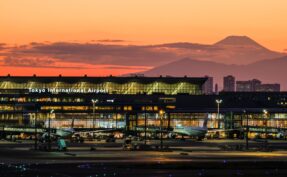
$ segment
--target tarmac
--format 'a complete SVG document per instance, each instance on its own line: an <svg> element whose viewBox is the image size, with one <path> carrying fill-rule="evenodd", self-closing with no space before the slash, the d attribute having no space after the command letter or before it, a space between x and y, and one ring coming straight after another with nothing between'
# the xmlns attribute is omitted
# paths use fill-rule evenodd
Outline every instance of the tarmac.
<svg viewBox="0 0 287 177"><path fill-rule="evenodd" d="M68 150L64 152L56 151L55 146L53 150L49 152L36 150L33 149L33 141L10 142L4 141L0 141L0 166L1 176L85 176L95 176L99 177L116 176L135 176L139 177L148 176L165 176L169 177L180 176L273 176L287 176L287 149L287 141L268 141L269 147L275 147L274 149L266 151L260 149L261 144L257 142L250 142L250 150L238 150L234 149L228 150L223 150L222 146L236 146L244 143L244 141L238 140L208 140L203 142L185 141L165 141L164 143L170 147L166 150L132 151L122 151L121 142L109 143L95 141L81 144L69 144ZM158 143L158 141L154 141L150 143Z"/></svg>

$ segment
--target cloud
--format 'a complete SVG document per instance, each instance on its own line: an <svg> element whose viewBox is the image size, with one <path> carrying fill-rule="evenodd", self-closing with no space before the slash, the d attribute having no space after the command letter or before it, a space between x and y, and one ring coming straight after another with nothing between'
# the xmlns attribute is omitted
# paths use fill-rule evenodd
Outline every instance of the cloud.
<svg viewBox="0 0 287 177"><path fill-rule="evenodd" d="M47 44L48 43L42 43L36 42L32 42L31 41L30 46L39 46Z"/></svg>
<svg viewBox="0 0 287 177"><path fill-rule="evenodd" d="M26 58L22 58L18 57L8 56L3 59L2 62L4 66L21 66L32 67L53 66L55 63L55 61L51 59L43 58L31 58L33 57Z"/></svg>
<svg viewBox="0 0 287 177"><path fill-rule="evenodd" d="M60 60L64 62L74 62L92 64L124 65L129 66L148 66L159 65L170 61L177 58L175 54L171 51L165 50L159 50L155 47L151 46L120 45L113 45L84 43L79 43L57 42L58 43L44 44L33 44L28 47L18 47L11 51L11 55L26 56L46 56Z"/></svg>
<svg viewBox="0 0 287 177"><path fill-rule="evenodd" d="M200 44L194 43L181 42L177 42L179 43L172 43L157 45L157 46L161 47L176 48L181 49L198 50L203 50L214 51L221 50L223 49L217 46L211 45Z"/></svg>
<svg viewBox="0 0 287 177"><path fill-rule="evenodd" d="M23 67L42 68L56 68L75 69L91 69L93 68L83 67L85 66L69 65L70 66L62 65L58 65L58 64L55 60L51 59L35 58L30 58L6 57L1 62L0 66L19 67Z"/></svg>
<svg viewBox="0 0 287 177"><path fill-rule="evenodd" d="M4 43L0 43L0 51L6 49L6 44Z"/></svg>
<svg viewBox="0 0 287 177"><path fill-rule="evenodd" d="M147 67L133 66L106 66L102 68L109 69L117 69L128 70L132 69L137 70L147 70L153 68L151 67Z"/></svg>
<svg viewBox="0 0 287 177"><path fill-rule="evenodd" d="M85 64L69 62L62 62L61 60L50 58L45 57L41 58L26 57L18 57L8 56L0 60L0 66L18 67L22 67L43 68L55 68L76 69L93 69L98 70L98 69L119 70L136 70L141 71L146 70L152 68L150 67L138 66L134 66L106 65L99 65Z"/></svg>
<svg viewBox="0 0 287 177"><path fill-rule="evenodd" d="M194 59L208 61L215 61L230 64L247 64L269 58L271 59L281 56L282 54L263 49L240 47L221 47L211 45L188 43L174 43L155 45L128 45L108 43L93 43L63 42L46 42L42 43L36 42L31 42L30 44L17 46L12 47L5 51L6 53L2 55L8 57L5 61L6 64L28 66L26 65L42 66L46 65L50 67L52 63L41 61L47 59L53 59L58 62L79 64L98 65L105 65L132 66L155 67L175 61L179 59L188 57ZM109 39L98 40L100 41L113 42L122 42L125 40ZM30 61L27 61L31 58L34 58Z"/></svg>
<svg viewBox="0 0 287 177"><path fill-rule="evenodd" d="M100 40L96 40L97 42L110 43L118 43L125 42L129 42L129 41L117 39L102 39Z"/></svg>

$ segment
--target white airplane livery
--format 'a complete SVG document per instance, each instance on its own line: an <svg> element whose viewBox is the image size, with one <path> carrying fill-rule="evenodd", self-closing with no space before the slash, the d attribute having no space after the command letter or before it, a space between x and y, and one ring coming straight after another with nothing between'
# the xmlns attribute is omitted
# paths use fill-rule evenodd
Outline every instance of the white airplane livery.
<svg viewBox="0 0 287 177"><path fill-rule="evenodd" d="M171 137L175 137L176 135L187 136L195 138L199 140L205 139L204 138L208 130L207 127L207 123L208 119L207 117L204 121L203 126L201 127L184 126L176 126L171 133Z"/></svg>

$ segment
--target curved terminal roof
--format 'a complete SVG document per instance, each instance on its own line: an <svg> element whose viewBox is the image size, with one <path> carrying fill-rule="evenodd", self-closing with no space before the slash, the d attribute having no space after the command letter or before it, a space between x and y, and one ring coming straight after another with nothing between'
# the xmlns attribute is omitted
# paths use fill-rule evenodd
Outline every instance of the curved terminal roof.
<svg viewBox="0 0 287 177"><path fill-rule="evenodd" d="M13 76L7 75L9 76L1 76L0 78L0 82L7 81L18 83L36 82L45 83L57 82L74 83L80 82L99 83L108 82L121 83L136 82L145 84L146 83L161 82L168 83L173 84L171 83L187 82L189 83L202 85L208 79L205 77L185 77L187 76L181 77L144 77L140 76L128 77L118 77L114 76L102 77L91 77L85 76L81 77L77 76L28 76Z"/></svg>

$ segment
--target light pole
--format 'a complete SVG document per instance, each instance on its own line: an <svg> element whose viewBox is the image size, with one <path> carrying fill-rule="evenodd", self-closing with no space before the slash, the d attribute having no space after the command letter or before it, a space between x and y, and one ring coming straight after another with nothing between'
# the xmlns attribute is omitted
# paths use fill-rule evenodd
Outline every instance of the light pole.
<svg viewBox="0 0 287 177"><path fill-rule="evenodd" d="M38 143L37 130L37 119L38 113L37 115L38 111L38 108L36 111L35 117L35 121L34 125L35 131L34 130L35 137L34 148L36 151L38 147Z"/></svg>
<svg viewBox="0 0 287 177"><path fill-rule="evenodd" d="M147 140L147 117L146 108L146 104L144 107L144 136L145 142L144 142L146 146Z"/></svg>
<svg viewBox="0 0 287 177"><path fill-rule="evenodd" d="M217 120L219 123L220 114L220 104L224 101L221 99L216 99L217 107ZM218 125L217 129L218 127L219 129L219 124Z"/></svg>
<svg viewBox="0 0 287 177"><path fill-rule="evenodd" d="M245 135L246 141L246 150L250 149L249 148L249 144L248 140L249 140L248 136L249 132L249 125L248 114L246 117L246 110L243 110L244 116L246 119L246 137Z"/></svg>
<svg viewBox="0 0 287 177"><path fill-rule="evenodd" d="M116 111L116 125L115 126L117 130L118 127L118 113Z"/></svg>
<svg viewBox="0 0 287 177"><path fill-rule="evenodd" d="M94 131L95 128L95 104L98 102L97 98L96 100L92 99L91 102L92 100L93 108L93 118L92 122L93 126L92 127Z"/></svg>
<svg viewBox="0 0 287 177"><path fill-rule="evenodd" d="M48 150L51 150L51 116L54 112L54 110L53 108L50 112L50 114L48 118Z"/></svg>
<svg viewBox="0 0 287 177"><path fill-rule="evenodd" d="M162 126L163 122L163 117L165 113L165 111L164 110L160 110L159 112L160 116L160 147L162 151L163 147L163 133L162 130L163 132L162 128L163 124Z"/></svg>
<svg viewBox="0 0 287 177"><path fill-rule="evenodd" d="M267 149L267 125L268 111L265 109L263 109L263 112L265 120L265 149Z"/></svg>

